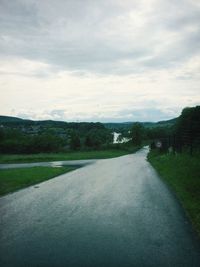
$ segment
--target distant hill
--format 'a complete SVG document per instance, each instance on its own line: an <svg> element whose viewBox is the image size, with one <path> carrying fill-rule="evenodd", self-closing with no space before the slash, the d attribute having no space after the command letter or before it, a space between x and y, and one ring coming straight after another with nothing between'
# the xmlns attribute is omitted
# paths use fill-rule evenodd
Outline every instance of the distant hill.
<svg viewBox="0 0 200 267"><path fill-rule="evenodd" d="M158 125L167 124L175 124L178 118L174 118L174 119L167 120L165 121L161 121L157 122Z"/></svg>
<svg viewBox="0 0 200 267"><path fill-rule="evenodd" d="M7 116L0 116L0 123L14 122L19 121L23 121L23 119L15 117Z"/></svg>
<svg viewBox="0 0 200 267"><path fill-rule="evenodd" d="M170 126L169 127L174 125L177 121L178 118L173 118L175 119L166 120L153 123L151 122L145 122L143 123L144 127L150 128L159 127L166 127Z"/></svg>
<svg viewBox="0 0 200 267"><path fill-rule="evenodd" d="M23 119L15 117L7 116L0 116L0 125L6 126L9 127L18 127L35 126L50 127L71 128L79 128L86 127L86 128L90 125L95 125L99 128L100 126L100 128L104 125L106 128L115 130L124 129L130 129L134 122L113 123L94 123L78 122L80 123L74 122L70 122L58 121L48 120L38 121ZM164 121L154 122L140 122L142 123L144 127L148 128L161 127L170 126L174 125L177 120L177 118L172 119Z"/></svg>
<svg viewBox="0 0 200 267"><path fill-rule="evenodd" d="M34 127L46 129L55 128L69 129L76 130L80 132L84 131L84 132L91 129L105 129L105 127L102 123L98 123L80 122L81 123L73 122L56 121L50 120L36 121L32 120L28 120L15 117L5 116L0 116L0 125L2 125L5 127L15 128L18 129Z"/></svg>
<svg viewBox="0 0 200 267"><path fill-rule="evenodd" d="M177 119L178 118L174 118L174 119L164 121L154 122L141 122L145 128L164 127L171 126L172 126L176 123ZM122 123L104 123L105 127L111 129L115 130L122 129L130 129L134 122L126 122Z"/></svg>
<svg viewBox="0 0 200 267"><path fill-rule="evenodd" d="M133 123L134 122L128 122L118 123L114 123L110 122L112 123L103 123L106 128L111 129L117 129L115 130L123 128L124 129L129 129Z"/></svg>
<svg viewBox="0 0 200 267"><path fill-rule="evenodd" d="M38 120L38 121L23 119L15 117L7 116L0 116L0 124L6 126L40 126L61 127L67 124L67 122L60 121L46 120Z"/></svg>

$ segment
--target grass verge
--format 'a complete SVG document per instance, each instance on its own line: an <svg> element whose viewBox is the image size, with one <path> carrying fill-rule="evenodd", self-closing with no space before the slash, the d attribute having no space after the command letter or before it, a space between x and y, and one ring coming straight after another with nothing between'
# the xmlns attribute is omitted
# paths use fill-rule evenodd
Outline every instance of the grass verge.
<svg viewBox="0 0 200 267"><path fill-rule="evenodd" d="M150 162L160 175L175 192L178 198L182 204L198 233L200 234L200 156L191 156L187 154L180 154L176 155L170 154L160 154L155 151L151 151L148 156L148 159Z"/></svg>
<svg viewBox="0 0 200 267"><path fill-rule="evenodd" d="M50 153L30 154L18 154L20 155L15 154L11 155L6 154L1 154L0 157L0 163L15 163L42 162L49 161L70 160L76 160L91 159L95 159L112 158L117 157L131 153L135 152L139 149L137 148L133 148L132 150L122 149L114 149L95 151L79 151L75 152L59 153Z"/></svg>
<svg viewBox="0 0 200 267"><path fill-rule="evenodd" d="M75 167L68 166L66 167L62 167L58 168L52 167L40 167L24 168L10 169L6 169L0 170L0 194L1 196L6 194L26 187L32 185L39 183L65 173L73 170L77 168Z"/></svg>

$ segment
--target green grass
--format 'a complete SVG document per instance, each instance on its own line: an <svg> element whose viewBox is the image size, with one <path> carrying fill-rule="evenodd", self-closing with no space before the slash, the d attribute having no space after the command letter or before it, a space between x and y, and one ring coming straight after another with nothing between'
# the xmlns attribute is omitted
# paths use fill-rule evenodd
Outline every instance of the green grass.
<svg viewBox="0 0 200 267"><path fill-rule="evenodd" d="M150 162L160 175L175 192L186 212L190 218L194 226L200 235L200 156L191 156L187 154L180 154L176 155L170 154L159 154L155 151L149 153L148 158Z"/></svg>
<svg viewBox="0 0 200 267"><path fill-rule="evenodd" d="M0 170L0 195L4 195L11 192L24 188L28 186L33 185L52 178L64 173L74 170L77 167L66 166L68 167L62 167L58 168L54 167L36 167L26 168L8 169Z"/></svg>
<svg viewBox="0 0 200 267"><path fill-rule="evenodd" d="M79 151L75 152L57 153L50 153L30 154L26 154L28 155L22 154L17 155L15 154L11 155L5 154L7 155L1 154L0 157L0 163L13 163L40 162L51 161L68 160L72 160L93 159L97 159L110 158L117 157L131 153L135 152L139 148L135 148L130 151L125 149L113 149L97 151Z"/></svg>

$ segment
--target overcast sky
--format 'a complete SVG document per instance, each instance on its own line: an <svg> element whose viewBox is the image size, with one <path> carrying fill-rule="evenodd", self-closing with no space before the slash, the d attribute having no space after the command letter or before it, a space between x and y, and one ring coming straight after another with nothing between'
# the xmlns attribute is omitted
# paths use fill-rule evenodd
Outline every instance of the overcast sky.
<svg viewBox="0 0 200 267"><path fill-rule="evenodd" d="M200 0L194 0L31 0L0 0L0 114L16 116L33 119L50 119L72 121L153 121L168 119L178 116L183 108L200 104Z"/></svg>

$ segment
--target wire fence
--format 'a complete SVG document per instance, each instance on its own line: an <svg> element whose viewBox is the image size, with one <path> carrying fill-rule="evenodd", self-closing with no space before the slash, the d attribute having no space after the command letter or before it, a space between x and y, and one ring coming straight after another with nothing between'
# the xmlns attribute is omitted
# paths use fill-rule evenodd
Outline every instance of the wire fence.
<svg viewBox="0 0 200 267"><path fill-rule="evenodd" d="M193 131L189 129L188 131L188 129L175 134L173 134L167 137L163 138L159 138L155 140L151 143L151 148L153 149L157 148L160 152L179 153L185 152L190 154L191 156L195 153L200 153L200 132L193 132Z"/></svg>

